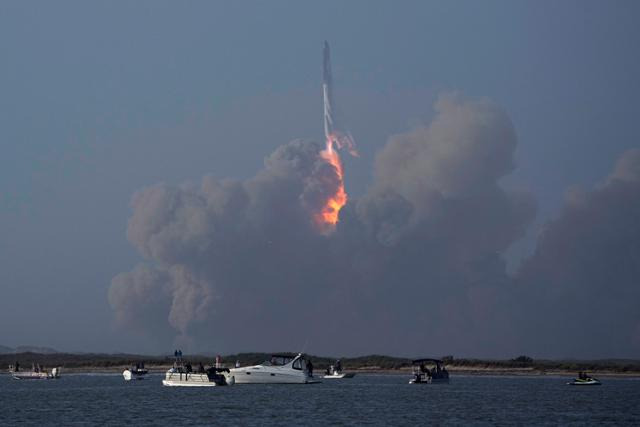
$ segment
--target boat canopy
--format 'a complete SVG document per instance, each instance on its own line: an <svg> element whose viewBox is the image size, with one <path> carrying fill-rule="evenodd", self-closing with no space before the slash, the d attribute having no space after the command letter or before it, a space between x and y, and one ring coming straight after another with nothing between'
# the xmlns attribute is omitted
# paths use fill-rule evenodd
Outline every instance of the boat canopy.
<svg viewBox="0 0 640 427"><path fill-rule="evenodd" d="M444 363L443 361L439 359L429 358L424 358L420 359L417 359L412 361L412 364L415 365L419 365L425 363L433 363L438 365L442 365Z"/></svg>

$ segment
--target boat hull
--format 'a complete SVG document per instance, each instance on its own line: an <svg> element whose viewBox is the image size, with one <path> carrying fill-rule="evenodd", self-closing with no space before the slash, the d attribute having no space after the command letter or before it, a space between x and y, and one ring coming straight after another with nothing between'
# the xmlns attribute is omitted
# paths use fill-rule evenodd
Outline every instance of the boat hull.
<svg viewBox="0 0 640 427"><path fill-rule="evenodd" d="M323 379L336 379L353 378L355 375L355 373L342 373L340 374L333 374L325 375L324 374Z"/></svg>
<svg viewBox="0 0 640 427"><path fill-rule="evenodd" d="M127 370L123 371L123 376L125 381L138 380L143 380L148 372L144 371L146 372L138 372L127 369Z"/></svg>
<svg viewBox="0 0 640 427"><path fill-rule="evenodd" d="M568 382L567 385L584 386L592 386L601 385L600 381L596 380L592 380L590 381L576 381Z"/></svg>
<svg viewBox="0 0 640 427"><path fill-rule="evenodd" d="M409 381L409 384L448 384L449 382L449 378L447 377L445 378L428 378L426 379L422 378L418 381L415 377Z"/></svg>
<svg viewBox="0 0 640 427"><path fill-rule="evenodd" d="M24 371L14 372L16 371L11 372L13 379L20 380L35 380L58 379L60 376L60 368L54 368L49 372L42 372Z"/></svg>
<svg viewBox="0 0 640 427"><path fill-rule="evenodd" d="M53 379L53 377L49 377L49 375L45 373L26 373L24 374L14 374L12 375L13 379L20 380L40 380Z"/></svg>
<svg viewBox="0 0 640 427"><path fill-rule="evenodd" d="M279 367L266 367L260 366L237 368L231 369L231 373L235 376L235 380L236 384L307 384L319 382L309 376L303 371L297 371L289 369L283 369Z"/></svg>
<svg viewBox="0 0 640 427"><path fill-rule="evenodd" d="M168 372L162 382L163 386L176 387L208 387L234 385L235 379L232 374L226 374L217 380L219 381L211 380L206 373L176 373Z"/></svg>
<svg viewBox="0 0 640 427"><path fill-rule="evenodd" d="M222 386L212 382L207 383L180 381L162 380L163 386L174 387L211 387Z"/></svg>

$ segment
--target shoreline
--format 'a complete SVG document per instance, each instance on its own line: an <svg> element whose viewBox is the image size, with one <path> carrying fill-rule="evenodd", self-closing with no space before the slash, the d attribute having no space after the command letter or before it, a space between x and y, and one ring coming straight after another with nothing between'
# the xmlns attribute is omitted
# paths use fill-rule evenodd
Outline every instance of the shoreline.
<svg viewBox="0 0 640 427"><path fill-rule="evenodd" d="M480 366L472 367L465 367L445 366L451 375L476 376L501 376L524 377L556 376L561 377L575 377L577 372L565 370L556 370L550 369L546 370L519 368L489 368ZM121 375L124 370L131 366L128 365L106 367L102 366L62 367L62 375L67 374L117 374ZM388 369L371 367L364 367L353 369L345 368L344 372L359 374L398 375L406 375L410 376L412 372L411 368ZM617 372L609 370L596 370L587 371L593 376L607 378L640 378L640 371ZM154 365L147 367L149 374L153 375L164 374L173 365ZM313 371L319 375L324 371L321 369L317 369ZM0 373L1 374L9 375L10 374L6 371Z"/></svg>
<svg viewBox="0 0 640 427"><path fill-rule="evenodd" d="M559 376L574 377L581 371L586 371L595 376L632 378L640 376L640 360L625 359L578 360L574 359L562 360L537 360L524 356L508 360L466 359L455 359L451 356L441 357L444 366L453 375ZM22 353L0 354L0 373L7 373L9 365L19 362L23 370L28 369L34 364L39 364L44 368L61 367L63 373L116 373L120 374L126 369L143 362L151 373L163 373L173 366L174 358L169 356L129 354L61 353L32 353ZM340 357L344 371L358 373L412 375L412 360L405 357L397 357L381 355L367 355L355 357ZM221 366L232 368L238 363L242 366L253 366L271 358L271 353L240 353L221 356ZM314 372L320 374L338 358L306 354L315 366ZM183 357L195 366L201 363L210 367L217 356L190 354ZM281 353L291 355L296 353Z"/></svg>

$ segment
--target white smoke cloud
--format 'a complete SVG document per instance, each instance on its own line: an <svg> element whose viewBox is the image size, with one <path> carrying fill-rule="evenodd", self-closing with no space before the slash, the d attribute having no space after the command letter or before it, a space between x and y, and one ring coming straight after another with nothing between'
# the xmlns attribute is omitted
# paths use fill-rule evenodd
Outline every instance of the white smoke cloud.
<svg viewBox="0 0 640 427"><path fill-rule="evenodd" d="M255 320L266 317L270 308L297 296L297 288L312 282L296 276L296 271L323 258L314 252L312 240L321 245L325 242L316 235L310 213L317 210L325 195L336 190L335 171L318 158L319 144L294 141L279 148L265 160L265 168L252 179L242 182L205 177L199 187L190 186L176 187L161 184L138 191L132 199L133 215L129 222L127 235L130 241L149 262L131 272L118 275L112 282L109 299L119 321L150 325L142 321L148 306L165 311L164 321L156 323L152 328L178 331L182 335L212 323L229 324L244 316Z"/></svg>
<svg viewBox="0 0 640 427"><path fill-rule="evenodd" d="M529 194L505 191L497 182L513 169L513 155L517 142L513 127L505 112L488 100L469 100L455 94L442 96L436 103L436 116L431 124L392 138L377 157L374 182L371 188L355 205L357 226L347 217L341 229L361 230L360 243L355 247L359 277L370 298L367 305L373 308L365 322L375 326L372 331L384 330L385 341L393 348L427 349L437 343L442 346L434 354L447 351L468 354L495 354L508 350L512 333L504 316L505 300L509 284L501 254L516 240L522 236L535 213L535 202Z"/></svg>
<svg viewBox="0 0 640 427"><path fill-rule="evenodd" d="M141 332L157 333L157 324L165 324L172 300L171 284L168 276L165 271L145 264L136 266L133 271L119 274L113 278L108 294L108 299L115 312L115 319L118 325Z"/></svg>
<svg viewBox="0 0 640 427"><path fill-rule="evenodd" d="M541 349L553 349L556 355L579 357L634 357L640 350L640 311L637 307L640 296L640 149L624 153L603 185L570 197L560 217L548 223L539 239L535 253L523 266L518 276L519 285L520 321L525 339L522 345L525 350L533 354Z"/></svg>
<svg viewBox="0 0 640 427"><path fill-rule="evenodd" d="M583 292L584 275L575 275L584 259L571 255L592 246L594 253L606 256L611 229L604 227L585 246L587 232L598 223L591 211L619 217L620 225L609 225L623 239L623 224L635 231L639 223L624 204L637 195L637 153L625 155L602 189L587 194L581 212L586 212L584 225L572 212L545 232L535 256L525 264L516 282L507 275L502 254L522 236L535 215L535 201L529 193L508 191L498 182L513 170L517 137L507 114L488 99L470 100L453 93L439 98L433 122L391 138L376 159L374 180L366 193L358 199L352 197L342 211L336 232L325 236L313 226L312 218L339 183L334 170L318 156L322 145L298 140L281 146L265 160L264 168L247 181L218 180L205 176L200 186L173 187L161 184L141 190L133 198L127 237L148 261L131 271L113 278L108 298L120 324L136 324L155 334L189 336L201 349L223 351L300 349L307 340L321 353L461 354L487 356L514 354L522 349L522 335L540 315L530 307L540 304L554 316L559 307L550 302L559 294L563 303ZM618 280L621 285L606 307L612 311L625 292L629 293L630 280L640 277L637 271L627 270ZM567 273L553 261L565 258L572 267ZM622 339L610 348L622 352L630 346ZM632 319L631 309L618 316L620 322ZM597 260L587 258L594 268Z"/></svg>

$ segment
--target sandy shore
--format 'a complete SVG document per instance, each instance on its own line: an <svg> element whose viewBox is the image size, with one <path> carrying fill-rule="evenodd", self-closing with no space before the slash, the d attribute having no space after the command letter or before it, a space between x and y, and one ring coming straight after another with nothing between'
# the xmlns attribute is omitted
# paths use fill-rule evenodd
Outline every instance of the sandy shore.
<svg viewBox="0 0 640 427"><path fill-rule="evenodd" d="M562 370L541 370L530 368L489 368L481 366L446 366L447 370L453 375L481 375L494 376L498 375L511 376L563 376L572 378L576 376L577 372ZM62 373L92 374L120 374L129 367L127 364L122 366L102 367L63 367ZM411 375L412 368L388 369L383 369L372 366L355 369L345 369L345 372L350 372L366 374L407 375ZM590 374L597 377L636 377L640 378L640 371L636 371L618 372L606 370L589 370ZM163 374L173 365L154 365L146 367L151 374ZM319 374L323 372L323 369L317 369L313 371Z"/></svg>

